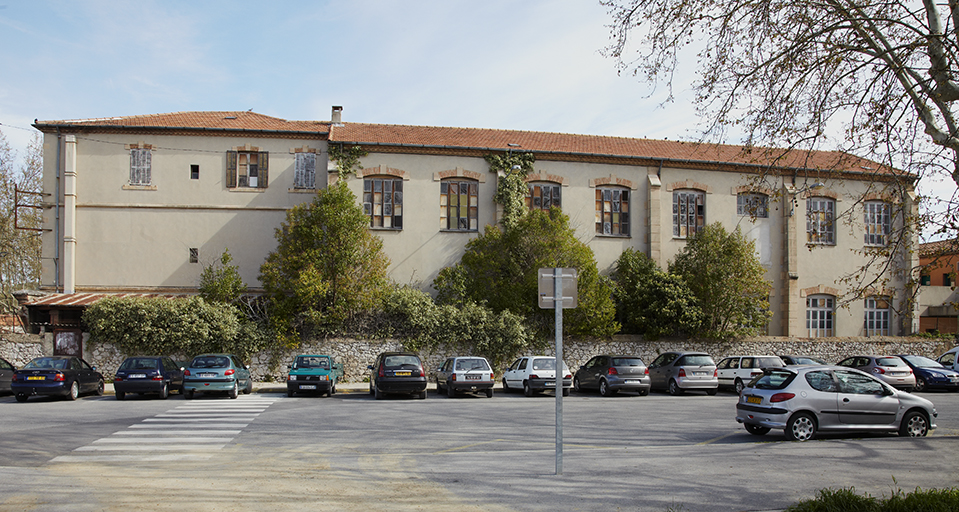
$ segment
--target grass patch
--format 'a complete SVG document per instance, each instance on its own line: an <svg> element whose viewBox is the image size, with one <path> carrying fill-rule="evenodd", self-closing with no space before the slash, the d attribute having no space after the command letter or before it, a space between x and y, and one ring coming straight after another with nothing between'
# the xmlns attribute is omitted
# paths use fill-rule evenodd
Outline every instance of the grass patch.
<svg viewBox="0 0 959 512"><path fill-rule="evenodd" d="M880 498L872 497L867 494L860 495L856 493L854 487L839 489L824 489L819 491L815 499L802 501L787 508L785 512L954 512L959 510L959 489L955 488L923 490L919 488L910 493L904 493L900 490L895 491L889 498Z"/></svg>

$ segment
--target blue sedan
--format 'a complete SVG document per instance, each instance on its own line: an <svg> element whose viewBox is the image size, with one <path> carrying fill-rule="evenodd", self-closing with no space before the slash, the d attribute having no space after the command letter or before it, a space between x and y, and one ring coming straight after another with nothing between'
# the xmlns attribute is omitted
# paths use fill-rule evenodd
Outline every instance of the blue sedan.
<svg viewBox="0 0 959 512"><path fill-rule="evenodd" d="M916 378L916 382L914 390L919 392L934 389L943 389L953 391L959 391L959 374L955 371L948 369L936 361L926 357L915 355L898 355L913 371Z"/></svg>
<svg viewBox="0 0 959 512"><path fill-rule="evenodd" d="M40 395L65 397L70 400L76 400L81 393L93 393L97 395L102 395L104 391L104 380L102 375L93 367L81 358L73 356L49 356L35 358L20 369L15 371L11 385L12 390L18 402L26 402L30 396Z"/></svg>

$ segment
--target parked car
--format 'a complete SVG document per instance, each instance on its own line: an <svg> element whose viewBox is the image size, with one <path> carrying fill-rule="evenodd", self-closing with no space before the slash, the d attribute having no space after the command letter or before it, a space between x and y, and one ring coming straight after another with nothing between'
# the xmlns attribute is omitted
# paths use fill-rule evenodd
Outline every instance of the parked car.
<svg viewBox="0 0 959 512"><path fill-rule="evenodd" d="M287 394L290 398L296 393L325 394L329 396L336 393L336 385L344 374L342 363L337 363L333 357L328 355L298 355L288 367Z"/></svg>
<svg viewBox="0 0 959 512"><path fill-rule="evenodd" d="M596 389L604 397L614 395L620 391L635 391L641 396L648 395L650 388L649 372L641 357L628 355L610 355L604 354L594 356L576 371L573 377L573 387L577 392L588 389Z"/></svg>
<svg viewBox="0 0 959 512"><path fill-rule="evenodd" d="M148 393L157 393L161 399L166 399L171 391L183 392L183 384L184 368L169 357L159 356L136 356L125 359L118 368L113 383L117 400L123 400L127 393L137 393L141 395Z"/></svg>
<svg viewBox="0 0 959 512"><path fill-rule="evenodd" d="M381 399L387 394L404 394L415 395L422 399L427 399L427 377L421 360L417 354L406 352L385 352L378 355L374 364L367 367L371 371L369 392L377 399Z"/></svg>
<svg viewBox="0 0 959 512"><path fill-rule="evenodd" d="M0 394L11 394L12 391L11 387L13 375L16 368L12 363L0 357Z"/></svg>
<svg viewBox="0 0 959 512"><path fill-rule="evenodd" d="M718 388L718 374L716 364L710 356L703 352L688 352L673 351L660 354L648 367L651 380L651 388L667 390L671 395L679 395L688 390L702 390L711 395L716 395Z"/></svg>
<svg viewBox="0 0 959 512"><path fill-rule="evenodd" d="M817 357L802 355L780 355L780 357L786 365L825 365L830 364L825 360Z"/></svg>
<svg viewBox="0 0 959 512"><path fill-rule="evenodd" d="M508 392L522 390L527 397L549 390L555 391L556 381L556 357L533 356L531 357L520 357L504 372L503 381L504 390ZM563 375L562 384L562 396L568 396L572 385L572 375L564 362L562 368Z"/></svg>
<svg viewBox="0 0 959 512"><path fill-rule="evenodd" d="M885 382L898 389L909 391L915 387L916 380L912 369L903 361L899 357L882 355L857 355L841 360L838 365L857 369L874 375Z"/></svg>
<svg viewBox="0 0 959 512"><path fill-rule="evenodd" d="M22 368L15 371L11 385L12 390L18 402L26 402L30 396L39 395L63 396L70 400L76 400L79 395L87 393L102 395L104 391L104 378L95 368L79 357L71 356L47 356L33 359Z"/></svg>
<svg viewBox="0 0 959 512"><path fill-rule="evenodd" d="M778 356L748 355L750 356L729 356L720 361L717 366L718 387L732 387L736 394L740 394L745 384L762 373L763 368L783 367L786 363Z"/></svg>
<svg viewBox="0 0 959 512"><path fill-rule="evenodd" d="M793 366L765 370L762 376L747 384L736 405L736 419L752 435L764 435L772 429L783 429L788 440L806 441L814 438L818 432L833 431L879 431L898 432L901 436L922 437L936 428L937 411L930 401L892 387L870 374L846 367L834 366Z"/></svg>
<svg viewBox="0 0 959 512"><path fill-rule="evenodd" d="M184 372L183 394L186 399L193 399L196 392L205 393L217 392L228 394L229 398L236 399L241 389L244 394L252 393L253 381L249 366L242 364L237 356L231 354L217 353L199 355L194 358Z"/></svg>
<svg viewBox="0 0 959 512"><path fill-rule="evenodd" d="M946 368L959 372L959 357L956 355L959 354L959 347L956 347L944 353L937 358L937 361L941 364Z"/></svg>
<svg viewBox="0 0 959 512"><path fill-rule="evenodd" d="M487 360L482 357L468 356L470 357L450 357L434 373L438 393L446 392L450 398L461 392L483 392L490 399L493 395L493 388L495 381L495 375Z"/></svg>
<svg viewBox="0 0 959 512"><path fill-rule="evenodd" d="M915 386L914 390L919 392L926 391L930 389L944 389L952 391L959 391L959 372L948 369L938 362L927 357L915 355L896 355L901 359L913 370L915 377Z"/></svg>

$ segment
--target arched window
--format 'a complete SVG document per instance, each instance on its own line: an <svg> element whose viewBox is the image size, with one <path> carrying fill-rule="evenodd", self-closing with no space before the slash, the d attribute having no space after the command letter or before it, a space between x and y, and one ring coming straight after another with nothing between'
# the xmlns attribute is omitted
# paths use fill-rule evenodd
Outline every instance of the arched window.
<svg viewBox="0 0 959 512"><path fill-rule="evenodd" d="M440 229L454 231L478 231L478 182L471 180L458 180L450 179L441 182L440 209Z"/></svg>
<svg viewBox="0 0 959 512"><path fill-rule="evenodd" d="M813 295L806 298L806 325L808 333L808 337L814 338L823 337L830 337L834 335L834 297L827 295Z"/></svg>
<svg viewBox="0 0 959 512"><path fill-rule="evenodd" d="M674 238L689 238L702 230L705 225L705 193L695 190L678 190L673 193L673 234Z"/></svg>
<svg viewBox="0 0 959 512"><path fill-rule="evenodd" d="M364 213L370 217L370 228L403 229L403 179L389 178L366 177L364 181L364 188L363 201Z"/></svg>
<svg viewBox="0 0 959 512"><path fill-rule="evenodd" d="M595 193L595 228L597 234L612 236L630 236L630 224L629 220L630 210L629 200L631 192L627 189L617 188L596 188Z"/></svg>
<svg viewBox="0 0 959 512"><path fill-rule="evenodd" d="M528 186L528 192L526 198L527 207L533 210L543 210L547 211L553 207L561 208L561 185L553 183L530 183Z"/></svg>

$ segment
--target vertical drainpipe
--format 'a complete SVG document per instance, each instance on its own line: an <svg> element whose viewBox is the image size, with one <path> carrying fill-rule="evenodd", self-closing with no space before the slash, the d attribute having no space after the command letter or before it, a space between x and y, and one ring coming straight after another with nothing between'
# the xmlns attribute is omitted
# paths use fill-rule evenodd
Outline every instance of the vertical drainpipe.
<svg viewBox="0 0 959 512"><path fill-rule="evenodd" d="M64 186L63 237L63 293L74 293L76 277L76 206L77 202L76 191L76 137L68 134L65 139L64 172L63 188Z"/></svg>
<svg viewBox="0 0 959 512"><path fill-rule="evenodd" d="M54 238L54 292L60 292L60 286L61 280L60 276L61 248L61 241L60 237L61 233L60 227L61 213L61 200L60 196L61 184L61 179L62 135L58 126L57 131L57 146L55 178L55 193L54 197L55 211Z"/></svg>

